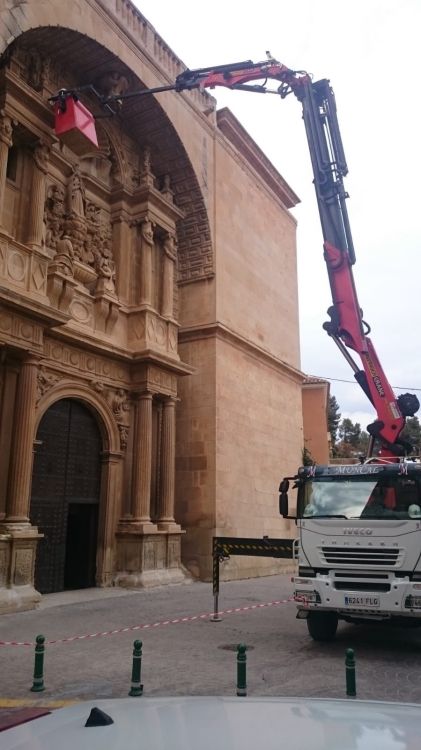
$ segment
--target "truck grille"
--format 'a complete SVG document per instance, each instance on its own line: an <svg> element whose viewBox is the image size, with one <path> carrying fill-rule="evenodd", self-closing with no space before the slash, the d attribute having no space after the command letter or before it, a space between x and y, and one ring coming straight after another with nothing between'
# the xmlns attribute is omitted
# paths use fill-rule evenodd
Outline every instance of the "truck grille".
<svg viewBox="0 0 421 750"><path fill-rule="evenodd" d="M334 587L336 590L353 591L383 592L388 592L392 589L390 583L382 583L375 581L370 582L353 580L353 581L334 581Z"/></svg>
<svg viewBox="0 0 421 750"><path fill-rule="evenodd" d="M401 565L403 561L403 550L396 548L390 548L384 547L380 548L342 547L331 547L323 546L321 549L321 556L323 561L330 566L342 566L351 567L356 565L365 567L370 566L393 567L397 567Z"/></svg>

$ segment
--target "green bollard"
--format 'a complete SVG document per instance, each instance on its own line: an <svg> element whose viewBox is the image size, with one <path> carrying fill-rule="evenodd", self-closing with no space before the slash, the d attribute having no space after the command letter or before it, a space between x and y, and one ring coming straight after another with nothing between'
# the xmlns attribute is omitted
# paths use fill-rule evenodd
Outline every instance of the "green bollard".
<svg viewBox="0 0 421 750"><path fill-rule="evenodd" d="M356 686L355 663L354 651L351 647L346 650L345 666L346 670L346 695L349 697L356 697Z"/></svg>
<svg viewBox="0 0 421 750"><path fill-rule="evenodd" d="M133 663L132 667L131 688L128 696L141 696L143 693L143 686L141 683L141 671L142 649L142 641L138 640L135 640L133 646Z"/></svg>
<svg viewBox="0 0 421 750"><path fill-rule="evenodd" d="M44 664L45 642L45 637L39 634L36 638L35 654L33 684L30 690L34 692L40 692L45 690L44 681Z"/></svg>
<svg viewBox="0 0 421 750"><path fill-rule="evenodd" d="M236 692L237 696L242 697L247 696L246 668L246 664L247 660L246 651L247 648L245 644L239 644L237 647L237 688Z"/></svg>

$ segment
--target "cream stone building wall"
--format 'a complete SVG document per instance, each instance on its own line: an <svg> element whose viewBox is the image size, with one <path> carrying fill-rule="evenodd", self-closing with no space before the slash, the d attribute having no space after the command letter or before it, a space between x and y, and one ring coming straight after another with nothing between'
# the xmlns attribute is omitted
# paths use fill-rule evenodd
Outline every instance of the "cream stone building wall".
<svg viewBox="0 0 421 750"><path fill-rule="evenodd" d="M277 513L277 487L281 476L297 467L303 445L294 220L289 211L299 199L228 110L216 113L215 100L204 91L128 100L114 118L97 120L99 148L84 153L54 135L54 118L49 98L60 89L94 84L104 95L172 83L185 66L129 0L29 0L25 3L0 0L0 345L1 349L0 466L0 611L30 608L39 601L39 592L85 585L141 586L187 580L191 574L208 579L211 567L211 543L213 535L290 536L295 532ZM241 557L224 568L227 577L275 572L282 564ZM81 95L88 108L98 111L98 101L89 92Z"/></svg>
<svg viewBox="0 0 421 750"><path fill-rule="evenodd" d="M203 288L203 296L214 294L213 304L202 310L203 320L197 321L195 306L181 314L180 351L184 359L196 367L197 373L180 383L181 407L178 434L192 438L179 446L177 493L182 508L189 508L182 524L187 528L182 548L189 567L202 577L210 578L212 562L210 553L212 536L291 536L295 529L279 517L277 490L281 476L296 470L301 458L303 439L301 413L301 385L303 376L299 369L298 310L295 232L295 221L288 210L298 199L228 109L218 113L219 132L216 137L215 175L216 195L215 235L215 284ZM256 575L287 569L287 563L262 558L236 557L223 567L225 577ZM192 391L204 396L193 403Z"/></svg>

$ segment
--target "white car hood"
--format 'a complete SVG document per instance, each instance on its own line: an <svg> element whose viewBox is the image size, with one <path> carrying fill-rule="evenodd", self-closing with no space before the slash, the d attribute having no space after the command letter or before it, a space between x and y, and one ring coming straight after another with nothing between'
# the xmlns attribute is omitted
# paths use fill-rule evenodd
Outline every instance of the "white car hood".
<svg viewBox="0 0 421 750"><path fill-rule="evenodd" d="M404 750L421 747L421 707L413 705L353 700L319 700L315 699L255 697L246 698L214 697L138 698L88 701L56 711L51 714L1 733L0 744L2 750L99 750L254 750L261 748L268 750ZM98 727L84 727L85 723L94 705L107 713L114 721L113 725Z"/></svg>

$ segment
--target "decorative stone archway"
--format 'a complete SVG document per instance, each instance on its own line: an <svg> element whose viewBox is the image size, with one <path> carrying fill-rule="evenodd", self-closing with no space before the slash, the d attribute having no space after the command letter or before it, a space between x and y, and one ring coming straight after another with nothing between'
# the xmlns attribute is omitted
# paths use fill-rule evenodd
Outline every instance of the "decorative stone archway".
<svg viewBox="0 0 421 750"><path fill-rule="evenodd" d="M96 585L106 585L112 582L114 566L115 546L115 532L118 518L121 513L122 471L122 462L124 455L120 448L120 433L111 408L104 398L87 385L63 381L50 389L46 395L39 401L36 424L37 429L43 417L54 403L67 399L77 400L90 410L97 422L102 442L99 508L96 562Z"/></svg>
<svg viewBox="0 0 421 750"><path fill-rule="evenodd" d="M95 586L99 502L100 498L102 441L97 418L80 400L70 398L57 401L47 409L42 418L36 435L29 516L31 522L43 536L38 545L35 564L35 589L41 593L50 593L67 589L77 589Z"/></svg>

